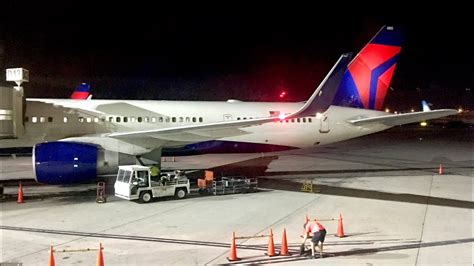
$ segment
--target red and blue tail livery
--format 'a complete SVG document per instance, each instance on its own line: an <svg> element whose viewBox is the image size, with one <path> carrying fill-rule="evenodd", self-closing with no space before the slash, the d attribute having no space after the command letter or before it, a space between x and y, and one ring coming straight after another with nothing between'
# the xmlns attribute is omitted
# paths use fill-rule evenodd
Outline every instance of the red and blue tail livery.
<svg viewBox="0 0 474 266"><path fill-rule="evenodd" d="M384 26L362 50L357 55L350 63L342 79L337 93L333 103L335 105L353 107L376 110L381 110L383 107L383 103L392 77L395 69L397 60L401 51L402 35L400 29L390 26Z"/></svg>
<svg viewBox="0 0 474 266"><path fill-rule="evenodd" d="M82 83L78 85L73 93L72 92L71 99L81 100L84 100L88 98L89 96L90 86L91 85L86 83Z"/></svg>

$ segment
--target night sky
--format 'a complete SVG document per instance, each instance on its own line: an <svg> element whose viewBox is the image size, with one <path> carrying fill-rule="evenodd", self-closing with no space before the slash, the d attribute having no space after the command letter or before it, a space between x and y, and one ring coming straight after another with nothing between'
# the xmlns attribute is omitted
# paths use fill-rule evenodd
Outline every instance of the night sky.
<svg viewBox="0 0 474 266"><path fill-rule="evenodd" d="M4 48L0 60L1 69L21 66L29 69L31 82L25 85L27 97L68 97L79 81L91 83L93 98L131 99L214 100L239 99L249 101L276 101L281 90L288 92L287 102L306 100L340 55L345 52L358 52L385 23L402 27L406 35L399 62L385 104L405 108L417 107L420 99L426 99L437 108L454 107L474 108L473 92L474 88L474 68L472 15L461 13L462 7L433 12L425 10L407 12L403 7L386 14L387 6L365 15L351 9L340 11L341 7L323 7L302 4L290 6L282 5L241 6L236 3L216 6L191 6L185 3L171 7L157 2L155 7L129 3L98 6L81 2L74 4L22 4L5 3L0 18L0 46ZM9 85L1 80L1 85Z"/></svg>

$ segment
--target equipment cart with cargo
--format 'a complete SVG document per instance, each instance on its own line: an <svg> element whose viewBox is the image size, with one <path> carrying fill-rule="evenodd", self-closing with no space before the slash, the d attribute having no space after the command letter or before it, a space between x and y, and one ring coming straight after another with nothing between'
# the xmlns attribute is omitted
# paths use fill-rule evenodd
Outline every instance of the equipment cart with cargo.
<svg viewBox="0 0 474 266"><path fill-rule="evenodd" d="M209 194L218 195L230 194L241 193L256 192L258 189L258 178L249 178L242 176L235 176L215 178L213 172L205 170L205 174L203 179L198 179L198 190L201 195Z"/></svg>

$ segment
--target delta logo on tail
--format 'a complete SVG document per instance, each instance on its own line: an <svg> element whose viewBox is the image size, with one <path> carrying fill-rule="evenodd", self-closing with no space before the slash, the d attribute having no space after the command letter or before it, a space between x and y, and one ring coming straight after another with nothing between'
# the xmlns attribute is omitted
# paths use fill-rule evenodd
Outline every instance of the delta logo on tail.
<svg viewBox="0 0 474 266"><path fill-rule="evenodd" d="M70 98L72 99L79 100L85 100L89 98L90 84L84 83L82 83L77 86L76 86L75 90L72 94Z"/></svg>
<svg viewBox="0 0 474 266"><path fill-rule="evenodd" d="M381 110L392 77L395 69L397 60L401 51L402 35L400 30L391 26L384 26L364 48L359 53L352 61L349 65L342 79L337 93L333 103L334 105L352 107L376 110Z"/></svg>

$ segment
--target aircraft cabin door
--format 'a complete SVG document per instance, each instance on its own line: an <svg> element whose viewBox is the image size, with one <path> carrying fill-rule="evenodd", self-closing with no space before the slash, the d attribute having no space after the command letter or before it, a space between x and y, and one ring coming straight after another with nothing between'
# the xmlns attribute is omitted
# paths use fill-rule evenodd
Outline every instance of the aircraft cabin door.
<svg viewBox="0 0 474 266"><path fill-rule="evenodd" d="M224 114L223 117L223 121L232 121L232 117L234 117L230 114Z"/></svg>
<svg viewBox="0 0 474 266"><path fill-rule="evenodd" d="M330 130L329 125L329 118L327 114L326 114L322 116L320 120L320 127L319 132L322 133L329 133Z"/></svg>

